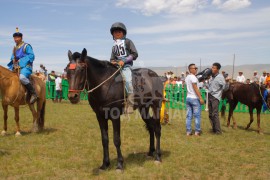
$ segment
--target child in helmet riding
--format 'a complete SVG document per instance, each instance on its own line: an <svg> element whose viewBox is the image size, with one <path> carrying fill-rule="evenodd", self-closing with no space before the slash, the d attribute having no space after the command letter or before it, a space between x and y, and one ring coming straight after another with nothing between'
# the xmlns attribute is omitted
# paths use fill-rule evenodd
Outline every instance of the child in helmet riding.
<svg viewBox="0 0 270 180"><path fill-rule="evenodd" d="M110 61L114 64L117 64L122 67L122 73L124 77L126 82L125 86L128 94L128 103L126 108L126 113L129 113L128 114L133 112L134 100L134 96L132 82L132 73L131 68L133 64L133 61L137 59L138 55L138 53L133 42L130 39L126 38L127 30L124 24L120 22L116 22L111 26L110 31L113 37L114 43L112 50Z"/></svg>

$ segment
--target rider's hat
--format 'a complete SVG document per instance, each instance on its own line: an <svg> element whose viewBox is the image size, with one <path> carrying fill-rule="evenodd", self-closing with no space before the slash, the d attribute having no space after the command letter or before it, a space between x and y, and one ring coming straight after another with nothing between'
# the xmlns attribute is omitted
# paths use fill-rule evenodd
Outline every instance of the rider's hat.
<svg viewBox="0 0 270 180"><path fill-rule="evenodd" d="M124 24L120 22L117 22L113 24L112 25L110 29L111 34L113 35L113 31L118 30L124 31L123 32L123 34L126 35L127 34L127 30L125 25Z"/></svg>
<svg viewBox="0 0 270 180"><path fill-rule="evenodd" d="M16 31L13 35L13 37L22 37L23 35L21 32L20 33L18 27L16 27Z"/></svg>

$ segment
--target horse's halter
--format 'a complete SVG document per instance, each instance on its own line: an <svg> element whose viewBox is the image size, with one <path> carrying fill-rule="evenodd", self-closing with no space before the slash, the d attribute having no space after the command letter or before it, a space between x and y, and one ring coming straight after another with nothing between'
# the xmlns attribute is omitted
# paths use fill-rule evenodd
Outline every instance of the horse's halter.
<svg viewBox="0 0 270 180"><path fill-rule="evenodd" d="M85 90L86 88L86 84L88 88L87 89L88 91L89 87L89 86L87 78L87 63L70 63L68 68L71 70L75 70L78 64L79 64L83 67L85 68L85 80L83 88L81 90L73 89L69 89L69 92L81 92Z"/></svg>

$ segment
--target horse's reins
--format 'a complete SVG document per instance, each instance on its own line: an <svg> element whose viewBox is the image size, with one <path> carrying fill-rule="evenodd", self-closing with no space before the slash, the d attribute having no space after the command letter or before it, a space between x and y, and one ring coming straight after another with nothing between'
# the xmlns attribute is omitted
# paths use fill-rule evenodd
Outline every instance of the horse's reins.
<svg viewBox="0 0 270 180"><path fill-rule="evenodd" d="M95 87L89 90L88 89L89 89L87 69L87 64L85 63L78 63L81 64L85 65L85 72L86 70L85 76L86 76L84 85L83 89L79 90L70 89L69 92L80 92L84 91L85 88L86 90L86 83L88 86L87 91L87 93L91 93L92 92L101 86L113 77L116 73L120 71L122 67L120 67L108 78ZM74 69L76 68L75 66Z"/></svg>
<svg viewBox="0 0 270 180"><path fill-rule="evenodd" d="M118 71L116 71L108 78L95 87L90 90L86 91L89 93L93 92L94 90L101 86L114 76L116 73L120 71L122 67L120 67L116 70ZM86 78L87 80L87 77Z"/></svg>

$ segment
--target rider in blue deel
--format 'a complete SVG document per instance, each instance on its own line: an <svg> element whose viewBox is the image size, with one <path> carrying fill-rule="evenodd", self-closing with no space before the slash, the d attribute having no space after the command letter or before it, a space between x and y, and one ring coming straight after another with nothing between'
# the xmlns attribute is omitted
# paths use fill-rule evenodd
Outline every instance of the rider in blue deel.
<svg viewBox="0 0 270 180"><path fill-rule="evenodd" d="M16 27L16 31L13 35L14 40L16 44L14 47L10 62L9 62L7 66L8 66L10 70L14 70L15 65L20 67L20 74L19 79L20 77L20 82L25 86L28 92L31 96L30 101L31 104L35 103L37 99L38 98L34 88L30 82L29 78L32 73L32 70L33 62L35 58L31 45L22 41L23 37L23 35Z"/></svg>
<svg viewBox="0 0 270 180"><path fill-rule="evenodd" d="M125 111L128 115L129 114L133 112L134 101L134 97L132 81L132 73L131 68L133 64L133 61L138 57L138 53L133 42L130 39L126 38L127 30L124 24L120 22L116 22L111 26L110 31L113 37L114 43L112 50L110 61L114 64L117 64L122 67L122 73L124 78L126 82L126 88L128 95L128 100L127 107L125 107Z"/></svg>

